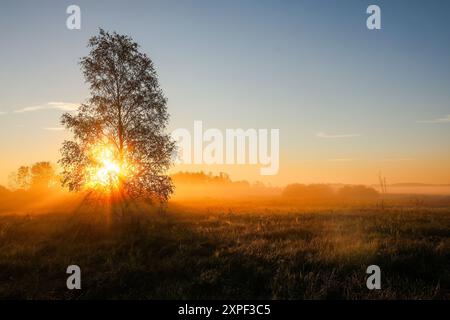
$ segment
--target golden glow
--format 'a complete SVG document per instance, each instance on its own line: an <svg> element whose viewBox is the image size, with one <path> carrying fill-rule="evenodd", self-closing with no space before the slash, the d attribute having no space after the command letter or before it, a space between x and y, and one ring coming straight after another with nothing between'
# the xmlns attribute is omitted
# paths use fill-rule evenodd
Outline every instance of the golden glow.
<svg viewBox="0 0 450 320"><path fill-rule="evenodd" d="M122 182L128 177L134 174L134 167L127 159L127 157L123 156L121 161L118 150L111 143L103 142L96 145L90 150L89 154L91 165L86 168L85 173L86 184L85 185L87 189L106 192L120 189L121 182Z"/></svg>

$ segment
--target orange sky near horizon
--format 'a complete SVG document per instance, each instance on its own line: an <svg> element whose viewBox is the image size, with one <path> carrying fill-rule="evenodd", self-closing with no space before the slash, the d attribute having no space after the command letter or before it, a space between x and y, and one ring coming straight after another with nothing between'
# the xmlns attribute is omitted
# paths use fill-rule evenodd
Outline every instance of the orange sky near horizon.
<svg viewBox="0 0 450 320"><path fill-rule="evenodd" d="M380 172L386 179L388 184L399 183L450 184L450 154L445 157L426 157L406 159L375 157L368 155L361 154L352 158L342 158L328 159L323 155L315 154L292 156L292 152L285 152L282 141L280 141L280 164L278 174L271 176L262 176L260 172L261 164L251 165L246 164L242 165L234 164L229 165L183 164L174 165L168 173L174 173L180 171L201 171L215 173L224 172L229 174L232 180L246 180L250 182L260 181L266 184L274 186L282 186L292 183L329 183L362 184L370 185L378 183L378 176ZM40 161L49 161L56 165L59 155L59 149L63 140L71 136L66 132L50 133L43 131L40 135L36 135L34 140L26 139L20 148L14 148L16 139L4 140L0 143L16 151L0 158L0 185L8 186L8 176L21 165L28 165Z"/></svg>

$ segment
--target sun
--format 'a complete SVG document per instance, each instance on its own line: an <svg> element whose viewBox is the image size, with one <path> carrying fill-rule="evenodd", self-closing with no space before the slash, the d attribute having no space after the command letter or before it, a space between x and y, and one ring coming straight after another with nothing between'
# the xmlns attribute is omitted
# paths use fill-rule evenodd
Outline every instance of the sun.
<svg viewBox="0 0 450 320"><path fill-rule="evenodd" d="M113 186L117 186L121 173L121 166L115 158L112 150L108 148L104 148L99 151L98 158L99 167L97 169L93 178L93 182L100 185L104 187Z"/></svg>
<svg viewBox="0 0 450 320"><path fill-rule="evenodd" d="M109 143L102 142L92 147L89 153L89 166L86 167L85 172L85 181L86 179L85 187L90 190L94 190L106 192L115 191L119 190L122 182L129 178L133 171L133 168L123 155L121 158L116 147Z"/></svg>

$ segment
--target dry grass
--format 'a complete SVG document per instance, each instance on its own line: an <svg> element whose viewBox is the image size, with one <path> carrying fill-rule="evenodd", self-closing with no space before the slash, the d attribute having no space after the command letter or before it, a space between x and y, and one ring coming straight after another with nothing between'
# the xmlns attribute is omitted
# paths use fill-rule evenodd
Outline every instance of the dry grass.
<svg viewBox="0 0 450 320"><path fill-rule="evenodd" d="M0 216L0 298L55 299L87 299L91 298L138 299L195 299L199 298L232 299L448 299L450 295L450 209L400 208L381 211L375 207L320 208L310 209L277 208L225 207L181 207L173 205L165 215L154 213L115 223L107 223L99 213L100 209L74 215L55 213L38 216ZM71 264L78 264L82 270L82 290L70 291L66 289L66 267ZM372 264L380 265L382 272L382 290L369 291L366 287L366 267Z"/></svg>

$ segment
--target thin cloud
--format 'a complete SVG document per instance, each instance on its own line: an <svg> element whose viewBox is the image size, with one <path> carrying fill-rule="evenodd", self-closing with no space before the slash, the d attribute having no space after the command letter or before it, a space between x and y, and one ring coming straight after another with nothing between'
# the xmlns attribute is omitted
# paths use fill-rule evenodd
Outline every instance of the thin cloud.
<svg viewBox="0 0 450 320"><path fill-rule="evenodd" d="M351 162L355 160L356 159L348 158L337 158L335 159L328 159L329 162Z"/></svg>
<svg viewBox="0 0 450 320"><path fill-rule="evenodd" d="M450 114L445 117L431 120L422 120L416 121L419 123L436 123L434 124L441 123L450 123Z"/></svg>
<svg viewBox="0 0 450 320"><path fill-rule="evenodd" d="M0 111L0 116L6 114L7 112Z"/></svg>
<svg viewBox="0 0 450 320"><path fill-rule="evenodd" d="M322 132L320 132L315 135L319 138L333 138L331 139L338 138L349 138L362 136L359 134L329 134Z"/></svg>
<svg viewBox="0 0 450 320"><path fill-rule="evenodd" d="M385 162L399 162L410 161L415 160L411 158L387 158L382 160Z"/></svg>
<svg viewBox="0 0 450 320"><path fill-rule="evenodd" d="M14 113L22 113L33 112L43 110L55 110L66 111L68 112L77 110L79 106L80 105L75 103L61 102L48 102L47 104L43 105L30 106L17 110L14 111Z"/></svg>
<svg viewBox="0 0 450 320"><path fill-rule="evenodd" d="M41 129L44 129L42 130L53 131L62 131L66 129L63 127L45 127Z"/></svg>

